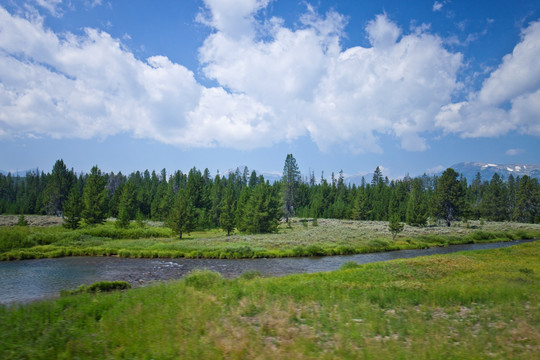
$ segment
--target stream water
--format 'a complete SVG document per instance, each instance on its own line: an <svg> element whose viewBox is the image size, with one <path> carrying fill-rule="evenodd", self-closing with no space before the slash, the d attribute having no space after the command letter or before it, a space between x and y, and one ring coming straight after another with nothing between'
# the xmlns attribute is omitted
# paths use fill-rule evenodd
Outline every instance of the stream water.
<svg viewBox="0 0 540 360"><path fill-rule="evenodd" d="M360 264L429 255L454 253L458 251L491 249L511 246L532 240L482 244L469 244L435 248L340 256L293 258L271 258L231 260L227 259L133 259L111 257L72 257L4 262L0 262L0 304L23 303L58 296L61 290L73 289L82 284L88 284L105 280L121 280L130 282L134 286L139 286L155 281L178 279L195 269L207 269L219 272L228 278L233 278L249 270L256 270L266 276L280 276L298 273L310 273L337 270L346 261L354 261Z"/></svg>

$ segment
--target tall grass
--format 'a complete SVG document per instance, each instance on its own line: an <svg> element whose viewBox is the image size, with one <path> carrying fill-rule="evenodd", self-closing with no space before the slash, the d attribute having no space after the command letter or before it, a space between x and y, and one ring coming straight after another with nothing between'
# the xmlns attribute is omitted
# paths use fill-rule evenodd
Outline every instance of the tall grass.
<svg viewBox="0 0 540 360"><path fill-rule="evenodd" d="M340 271L273 278L246 276L230 280L208 271L198 271L179 281L106 294L82 294L16 307L0 307L0 357L4 359L97 358L176 358L189 359L214 358L313 359L358 358L389 359L427 359L500 358L533 359L538 357L540 344L540 243L534 242L507 248L401 260L357 266L349 264Z"/></svg>
<svg viewBox="0 0 540 360"><path fill-rule="evenodd" d="M311 226L306 229L298 223L299 219L293 219L294 223L290 230L284 224L277 234L244 235L240 234L226 237L224 232L217 229L193 233L184 239L174 238L170 229L156 226L137 227L133 224L127 229L116 228L112 223L75 230L68 230L61 227L0 227L0 260L12 260L51 257L72 256L115 256L137 258L227 258L231 259L246 258L341 255L433 247L467 243L504 241L540 237L540 224L488 223L482 227L474 223L468 227L434 227L418 228L406 226L403 232L393 241L386 222L344 221L320 219L319 226Z"/></svg>

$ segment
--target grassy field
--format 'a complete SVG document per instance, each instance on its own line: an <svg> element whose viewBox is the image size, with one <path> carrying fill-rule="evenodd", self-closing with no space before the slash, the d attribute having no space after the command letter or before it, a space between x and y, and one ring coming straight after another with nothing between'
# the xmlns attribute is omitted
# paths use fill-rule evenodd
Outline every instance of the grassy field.
<svg viewBox="0 0 540 360"><path fill-rule="evenodd" d="M361 265L347 264L347 269L333 272L262 279L251 273L232 280L223 279L219 274L206 271L195 272L182 280L119 292L75 295L18 307L0 307L0 359L51 359L55 358L204 359L358 359L538 359L540 352L540 241L502 249L470 252Z"/></svg>
<svg viewBox="0 0 540 360"><path fill-rule="evenodd" d="M234 235L227 237L224 232L218 229L201 232L195 232L183 239L174 238L171 230L155 223L142 229L133 224L127 229L118 229L110 222L104 225L79 229L74 231L65 229L60 226L0 226L0 260L14 260L49 257L76 256L108 256L158 258L241 258L339 255L419 248L477 242L488 242L540 237L540 224L480 222L456 223L451 227L441 226L432 226L421 228L406 226L403 232L392 242L387 222L350 221L319 219L317 226L302 224L299 219L295 219L290 227L284 224L280 226L278 233L255 235ZM55 223L46 217L38 218L29 217L30 223ZM7 223L6 217L0 217L0 223Z"/></svg>

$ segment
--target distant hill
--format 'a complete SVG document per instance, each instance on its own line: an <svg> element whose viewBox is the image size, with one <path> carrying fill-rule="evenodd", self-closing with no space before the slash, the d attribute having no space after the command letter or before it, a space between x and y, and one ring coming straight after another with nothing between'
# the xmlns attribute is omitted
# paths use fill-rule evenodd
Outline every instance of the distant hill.
<svg viewBox="0 0 540 360"><path fill-rule="evenodd" d="M496 173L504 179L506 180L512 173L514 177L526 175L530 177L540 179L540 164L505 164L499 165L490 163L472 162L462 162L451 166L456 172L463 175L470 184L475 178L477 173L480 173L482 181L490 181L494 174Z"/></svg>

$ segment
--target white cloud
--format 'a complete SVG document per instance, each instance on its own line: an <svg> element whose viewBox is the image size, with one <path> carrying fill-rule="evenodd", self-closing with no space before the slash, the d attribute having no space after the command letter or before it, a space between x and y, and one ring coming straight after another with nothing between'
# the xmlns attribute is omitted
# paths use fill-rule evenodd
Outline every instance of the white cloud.
<svg viewBox="0 0 540 360"><path fill-rule="evenodd" d="M435 1L432 8L434 12L439 11L441 11L444 5L444 3L442 2Z"/></svg>
<svg viewBox="0 0 540 360"><path fill-rule="evenodd" d="M122 133L184 147L225 147L249 149L309 136L322 148L337 144L356 152L382 152L378 139L382 135L390 135L398 139L402 148L412 151L422 151L430 148L425 136L438 128L465 136L494 136L514 129L540 134L537 116L539 109L538 71L532 59L539 56L534 25L524 31L523 40L484 84L482 90L460 103L451 103L451 95L462 88L456 77L463 63L463 55L445 50L442 39L423 27L406 34L384 14L376 16L365 28L371 46L343 49L340 43L346 23L345 17L333 11L321 16L309 7L294 30L284 26L284 20L276 18L260 20L254 16L268 5L269 0L205 0L206 10L198 19L214 29L198 50L202 74L218 83L216 87L208 88L200 84L189 69L162 56L153 56L143 60L137 59L122 43L105 32L87 28L83 35L57 34L46 28L41 17L21 18L10 14L0 6L0 137L33 136L93 138ZM510 109L501 108L500 103L510 103ZM517 70L525 73L511 76Z"/></svg>
<svg viewBox="0 0 540 360"><path fill-rule="evenodd" d="M429 175L433 175L438 174L444 171L448 167L446 167L442 165L438 165L434 167L427 170L426 169L426 174Z"/></svg>
<svg viewBox="0 0 540 360"><path fill-rule="evenodd" d="M62 12L59 8L59 6L62 2L62 0L34 0L37 5L47 10L52 15L56 17L60 17L62 16Z"/></svg>
<svg viewBox="0 0 540 360"><path fill-rule="evenodd" d="M271 0L203 0L208 10L208 13L200 13L197 19L201 22L233 37L248 37L253 35L254 28L253 25L253 15L262 8L266 7Z"/></svg>
<svg viewBox="0 0 540 360"><path fill-rule="evenodd" d="M512 53L505 56L500 66L492 72L484 82L480 90L470 94L467 101L447 105L442 108L436 119L436 123L447 132L459 134L464 137L492 137L502 135L512 131L540 136L540 68L537 64L540 53L540 22L535 22L522 31L522 39L515 47Z"/></svg>
<svg viewBox="0 0 540 360"><path fill-rule="evenodd" d="M402 147L408 150L417 151L425 150L427 146L426 142L419 134L430 129L433 117L437 114L442 104L449 100L453 91L460 86L456 79L456 74L461 64L461 55L448 53L442 46L441 41L438 37L423 33L405 35L398 41L398 31L385 16L376 18L377 26L368 26L369 35L373 40L373 47L369 48L355 47L342 52L333 63L320 85L314 104L315 110L311 130L312 135L319 143L340 141L344 140L351 143L357 151L368 151L378 149L376 133L390 133L400 138Z"/></svg>
<svg viewBox="0 0 540 360"><path fill-rule="evenodd" d="M373 47L342 50L340 43L346 19L334 11L321 17L310 8L301 18L297 29L285 28L281 19L273 18L260 23L253 16L268 4L268 0L207 0L208 14L198 17L215 29L199 50L203 74L220 84L215 88L206 88L199 84L190 70L162 56L153 56L141 62L108 34L94 29L86 29L84 35L56 34L45 28L41 18L22 19L0 8L0 80L0 126L5 137L27 134L56 137L104 137L122 132L171 144L190 147L222 146L247 149L295 139L308 134L322 148L338 142L354 151L381 152L378 139L379 134L391 134L399 138L403 148L415 151L425 150L428 146L421 134L432 127L432 119L442 105L449 102L451 93L457 88L456 73L461 65L461 55L445 51L440 39L421 30L403 35L401 29L384 15L378 16L365 27Z"/></svg>
<svg viewBox="0 0 540 360"><path fill-rule="evenodd" d="M132 54L124 50L119 42L105 33L90 29L85 30L85 35L79 37L66 33L63 38L45 29L40 21L30 21L12 16L0 7L0 47L3 51L0 55L0 126L6 134L13 136L25 134L43 135L55 138L70 137L88 138L109 136L121 132L129 132L138 137L166 138L170 130L185 127L185 114L197 105L202 90L190 71L180 65L172 63L163 57L151 57L145 62L135 59Z"/></svg>
<svg viewBox="0 0 540 360"><path fill-rule="evenodd" d="M250 95L259 102L273 109L275 128L282 133L284 139L293 139L307 133L323 148L334 143L340 143L357 152L382 151L377 142L378 133L390 133L400 138L402 147L411 150L426 150L426 141L418 134L429 129L441 106L448 102L453 91L460 86L456 80L456 73L461 65L461 55L450 53L443 48L441 39L420 30L413 34L401 36L401 30L383 14L367 24L366 31L373 46L369 48L356 47L343 51L338 43L346 20L341 15L331 12L322 17L310 12L304 18L304 27L294 30L283 27L280 21L274 19L266 25L271 36L270 40L263 41L254 36L239 38L230 35L225 31L218 31L208 38L200 50L200 57L205 75L232 91Z"/></svg>
<svg viewBox="0 0 540 360"><path fill-rule="evenodd" d="M369 22L366 28L368 35L370 41L373 46L379 48L379 49L394 46L398 38L401 34L401 30L397 27L398 26L389 20L386 15L377 15L375 20Z"/></svg>

